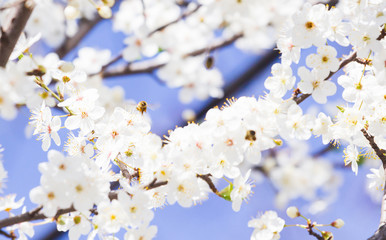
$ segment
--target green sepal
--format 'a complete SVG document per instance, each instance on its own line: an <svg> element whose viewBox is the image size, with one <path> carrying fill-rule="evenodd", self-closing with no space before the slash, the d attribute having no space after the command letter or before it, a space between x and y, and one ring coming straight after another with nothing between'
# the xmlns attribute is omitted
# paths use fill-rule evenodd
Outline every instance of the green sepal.
<svg viewBox="0 0 386 240"><path fill-rule="evenodd" d="M219 195L223 198L228 201L231 201L231 199L230 195L233 189L233 184L229 184L228 186L222 189L219 193Z"/></svg>
<svg viewBox="0 0 386 240"><path fill-rule="evenodd" d="M366 159L365 156L361 155L360 154L358 161L357 160L358 166L360 166L364 164Z"/></svg>

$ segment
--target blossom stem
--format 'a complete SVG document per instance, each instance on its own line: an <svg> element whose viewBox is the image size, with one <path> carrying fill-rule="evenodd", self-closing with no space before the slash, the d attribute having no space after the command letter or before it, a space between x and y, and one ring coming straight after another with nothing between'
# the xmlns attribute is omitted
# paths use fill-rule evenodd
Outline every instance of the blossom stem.
<svg viewBox="0 0 386 240"><path fill-rule="evenodd" d="M213 182L210 178L211 174L204 174L206 175L197 174L197 177L200 178L206 182L211 190L212 190L212 192L219 196L220 196L220 195L216 187Z"/></svg>
<svg viewBox="0 0 386 240"><path fill-rule="evenodd" d="M56 99L60 102L63 102L63 99L62 99L46 85L41 80L37 79L36 81L39 86L40 86L48 92ZM65 106L66 110L68 111L70 115L73 115L73 112L67 107L69 106Z"/></svg>
<svg viewBox="0 0 386 240"><path fill-rule="evenodd" d="M0 235L2 235L8 238L12 239L16 239L17 238L13 232L9 233L6 232L0 229Z"/></svg>

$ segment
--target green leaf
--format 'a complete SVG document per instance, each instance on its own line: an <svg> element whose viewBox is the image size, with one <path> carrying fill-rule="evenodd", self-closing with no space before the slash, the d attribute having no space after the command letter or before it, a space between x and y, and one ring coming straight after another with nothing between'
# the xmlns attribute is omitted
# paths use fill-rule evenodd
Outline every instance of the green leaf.
<svg viewBox="0 0 386 240"><path fill-rule="evenodd" d="M233 184L229 184L228 186L222 189L219 193L219 195L223 198L228 201L231 201L230 193L232 192L233 188Z"/></svg>

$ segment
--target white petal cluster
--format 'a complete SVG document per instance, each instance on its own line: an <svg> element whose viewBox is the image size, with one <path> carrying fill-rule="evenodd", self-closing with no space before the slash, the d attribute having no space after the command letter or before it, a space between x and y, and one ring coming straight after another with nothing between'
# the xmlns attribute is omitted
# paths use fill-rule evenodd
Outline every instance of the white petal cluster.
<svg viewBox="0 0 386 240"><path fill-rule="evenodd" d="M254 230L250 239L253 240L276 240L280 239L280 232L283 230L285 222L285 221L276 215L278 214L274 211L266 211L263 215L258 218L250 220L248 223L248 227L254 228Z"/></svg>
<svg viewBox="0 0 386 240"><path fill-rule="evenodd" d="M54 216L59 208L67 208L73 205L75 209L81 212L86 212L92 208L94 204L98 204L107 198L109 190L109 184L106 180L106 173L103 173L95 164L95 163L81 157L65 157L59 152L51 149L48 153L48 158L49 162L39 164L39 170L42 174L41 179L41 185L31 190L30 195L31 201L39 205L43 206L42 212L47 216Z"/></svg>

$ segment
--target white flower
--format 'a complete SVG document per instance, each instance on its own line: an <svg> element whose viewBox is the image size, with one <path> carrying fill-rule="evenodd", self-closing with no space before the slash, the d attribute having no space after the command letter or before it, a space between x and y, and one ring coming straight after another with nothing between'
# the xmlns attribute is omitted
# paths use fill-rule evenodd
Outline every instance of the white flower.
<svg viewBox="0 0 386 240"><path fill-rule="evenodd" d="M45 103L44 101L40 109L41 110L35 109L32 112L31 120L30 124L34 125L35 129L33 135L39 134L38 140L42 140L42 150L47 151L51 144L51 138L54 140L55 144L59 146L61 142L60 138L57 132L61 129L61 122L60 118L56 116L52 117L51 109L49 107L45 107Z"/></svg>
<svg viewBox="0 0 386 240"><path fill-rule="evenodd" d="M94 221L93 221L98 227L99 228L108 233L116 233L121 229L119 228L124 227L128 225L129 219L128 215L126 213L124 208L121 203L117 200L113 199L110 203L110 201L106 201L99 204L98 207L98 215L94 217Z"/></svg>
<svg viewBox="0 0 386 240"><path fill-rule="evenodd" d="M354 27L353 31L350 31L349 35L349 39L351 43L357 51L357 56L361 58L368 58L369 56L370 50L373 52L377 52L381 50L382 48L381 42L377 40L380 34L380 27L374 23L368 25L366 24L359 24L355 26Z"/></svg>
<svg viewBox="0 0 386 240"><path fill-rule="evenodd" d="M250 181L248 181L249 175L250 177L251 170L247 170L249 171L245 174L245 177L241 176L241 175L235 179L234 178L233 189L230 195L232 202L232 208L235 212L239 211L243 200L247 200L252 193L251 188L252 186Z"/></svg>
<svg viewBox="0 0 386 240"><path fill-rule="evenodd" d="M382 165L377 169L372 168L369 170L373 173L369 174L367 174L366 177L370 180L367 187L371 189L374 188L378 191L384 191L385 177L385 173Z"/></svg>
<svg viewBox="0 0 386 240"><path fill-rule="evenodd" d="M72 212L72 213L60 215L57 221L57 227L58 231L69 231L68 236L70 240L77 240L79 239L81 235L86 235L90 232L91 228L91 223L90 225L89 219L86 218L85 215L77 212Z"/></svg>
<svg viewBox="0 0 386 240"><path fill-rule="evenodd" d="M168 197L167 198L168 202L172 205L176 202L177 202L183 207L191 207L194 201L194 198L198 196L199 194L199 187L197 181L197 177L192 175L186 174L181 174L181 176L179 176L168 183L169 189Z"/></svg>
<svg viewBox="0 0 386 240"><path fill-rule="evenodd" d="M296 104L292 104L288 109L287 115L287 119L284 123L279 125L279 129L281 134L284 138L293 138L305 140L309 138L311 135L311 131L310 131L313 125L313 119L311 115L303 115L303 112L301 108Z"/></svg>
<svg viewBox="0 0 386 240"><path fill-rule="evenodd" d="M254 228L254 230L251 237L251 240L275 240L280 239L280 234L279 234L283 229L285 222L284 220L277 216L277 213L273 211L267 211L259 218L250 220L248 223L248 227Z"/></svg>
<svg viewBox="0 0 386 240"><path fill-rule="evenodd" d="M157 226L151 225L153 226L149 226L141 225L139 228L135 229L129 229L124 236L124 240L149 240L153 239L156 235L157 231Z"/></svg>
<svg viewBox="0 0 386 240"><path fill-rule="evenodd" d="M345 157L344 161L346 166L351 163L351 167L356 176L358 172L358 163L360 159L360 155L358 151L356 146L352 144L348 145L344 151Z"/></svg>
<svg viewBox="0 0 386 240"><path fill-rule="evenodd" d="M374 91L376 91L376 80L374 76L370 74L366 75L360 70L355 69L355 70L350 71L349 76L345 75L339 76L338 80L338 84L342 86L344 90L342 94L343 99L349 102L359 102L364 101L368 103L372 103L374 96Z"/></svg>
<svg viewBox="0 0 386 240"><path fill-rule="evenodd" d="M1 197L0 200L0 211L6 211L8 212L14 209L18 209L19 208L23 205L24 201L24 197L17 201L15 201L16 195L17 194L10 194L3 197Z"/></svg>
<svg viewBox="0 0 386 240"><path fill-rule="evenodd" d="M23 32L20 36L20 37L16 44L14 49L11 54L9 58L9 60L14 60L17 58L27 50L35 43L40 40L41 36L41 34L39 33L32 37L27 39L24 33Z"/></svg>
<svg viewBox="0 0 386 240"><path fill-rule="evenodd" d="M318 70L314 69L310 72L309 70L304 67L300 67L298 70L298 74L302 80L297 84L302 93L311 94L313 98L317 103L324 104L327 102L327 96L331 96L335 94L337 89L335 84L329 81L325 81L324 78L325 77L323 72L319 72Z"/></svg>
<svg viewBox="0 0 386 240"><path fill-rule="evenodd" d="M317 52L319 54L311 54L307 56L306 61L307 66L311 67L312 68L316 68L320 73L319 77L324 78L328 76L330 72L334 72L338 70L339 66L339 62L337 58L336 59L337 52L335 48L330 46L320 46L322 47L318 47Z"/></svg>
<svg viewBox="0 0 386 240"><path fill-rule="evenodd" d="M273 65L271 69L272 77L268 77L265 82L264 85L267 89L269 89L272 94L277 97L283 97L288 90L292 89L295 83L295 78L292 74L292 70L290 66L278 63L277 63Z"/></svg>
<svg viewBox="0 0 386 240"><path fill-rule="evenodd" d="M312 130L313 134L317 136L323 135L322 136L323 145L324 144L328 144L332 139L332 131L330 130L330 126L333 124L331 118L323 113L321 111L318 116L316 120L315 119L315 124Z"/></svg>
<svg viewBox="0 0 386 240"><path fill-rule="evenodd" d="M86 102L84 101L78 104L73 104L71 108L70 108L73 114L66 119L65 123L65 127L70 130L73 130L79 128L85 133L89 133L94 129L95 125L95 121L99 119L103 116L105 110L104 108L99 106L95 106L93 102Z"/></svg>
<svg viewBox="0 0 386 240"><path fill-rule="evenodd" d="M293 15L293 19L294 25L292 34L294 45L304 48L308 48L312 46L310 45L320 46L324 44L326 40L323 35L328 23L325 19L326 17L326 7L322 4L318 4L311 6L311 3L305 3L303 7L302 11L297 13Z"/></svg>
<svg viewBox="0 0 386 240"><path fill-rule="evenodd" d="M336 8L331 8L327 13L329 23L326 35L327 35L329 41L335 41L342 46L348 46L350 42L349 41L346 37L351 29L350 24L346 22L342 22L343 16L343 14L340 9Z"/></svg>

